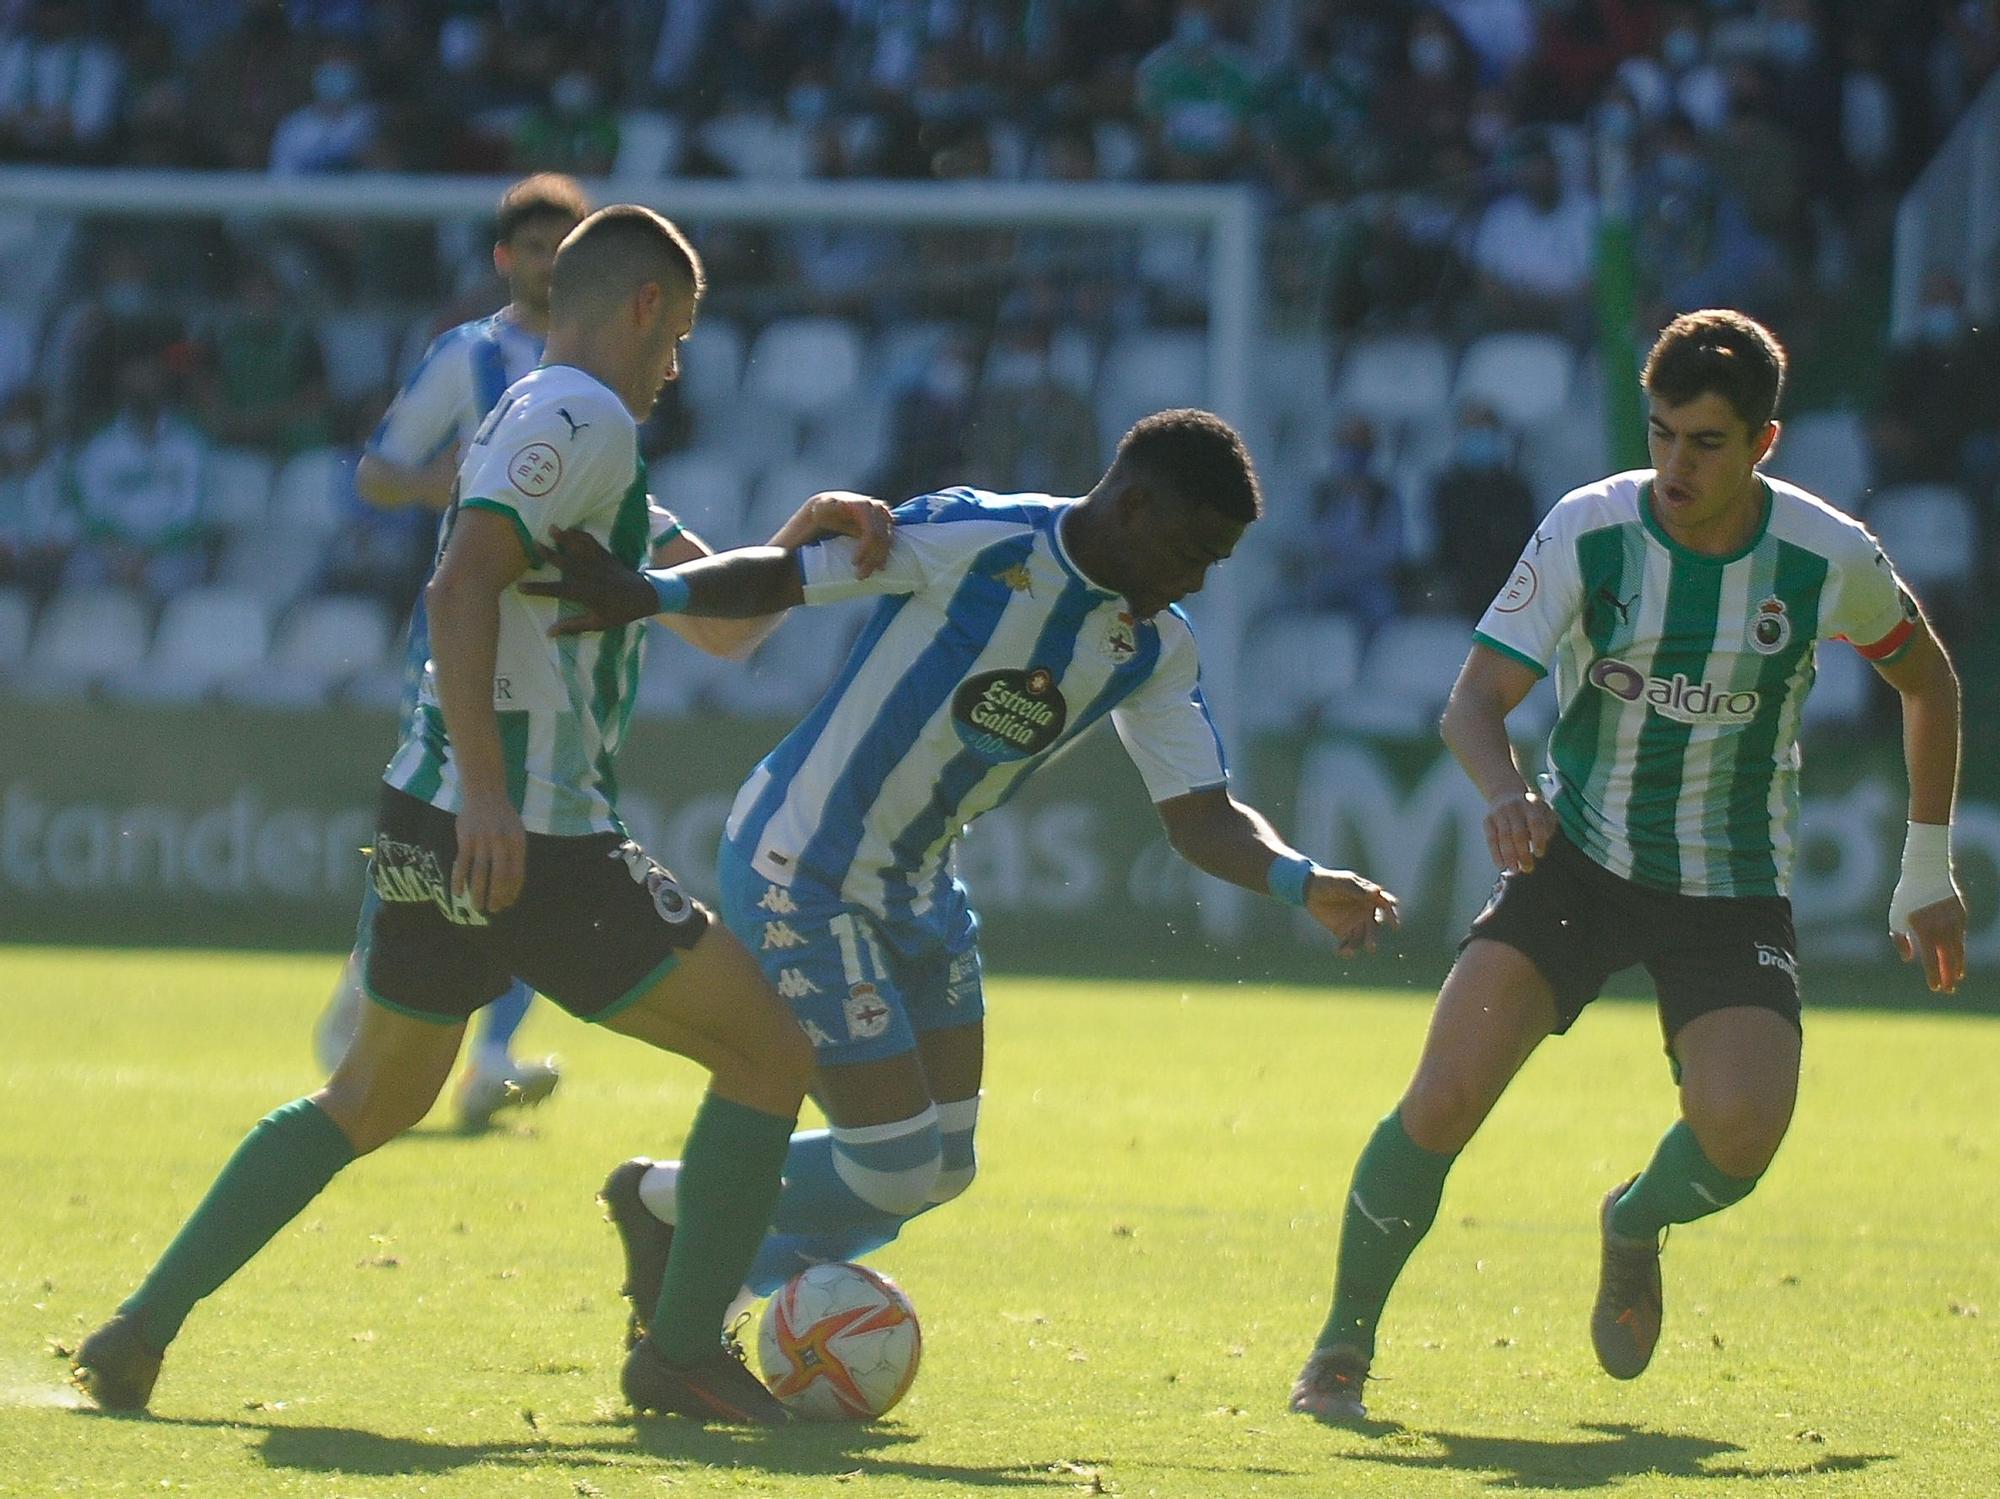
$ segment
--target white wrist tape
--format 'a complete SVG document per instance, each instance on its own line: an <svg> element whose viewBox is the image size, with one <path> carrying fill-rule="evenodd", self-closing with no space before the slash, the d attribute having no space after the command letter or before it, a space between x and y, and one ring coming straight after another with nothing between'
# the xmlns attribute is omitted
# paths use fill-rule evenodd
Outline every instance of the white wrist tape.
<svg viewBox="0 0 2000 1499"><path fill-rule="evenodd" d="M1949 825L1909 822L1899 879L1892 896L1889 917L1890 931L1912 937L1907 920L1911 913L1936 903L1958 897L1951 866Z"/></svg>

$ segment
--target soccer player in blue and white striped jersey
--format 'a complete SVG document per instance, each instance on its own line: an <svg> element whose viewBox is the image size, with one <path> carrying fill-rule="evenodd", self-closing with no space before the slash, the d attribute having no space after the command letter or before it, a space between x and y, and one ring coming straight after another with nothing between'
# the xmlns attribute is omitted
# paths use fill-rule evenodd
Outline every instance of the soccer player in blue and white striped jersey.
<svg viewBox="0 0 2000 1499"><path fill-rule="evenodd" d="M1222 746L1201 694L1195 637L1177 602L1198 590L1261 510L1257 480L1238 434L1208 412L1172 410L1138 422L1100 482L1080 500L953 489L902 504L886 567L864 580L853 578L848 545L835 540L798 550L746 549L643 577L570 532L559 538L564 581L527 587L584 606L555 629L602 629L654 614L734 617L872 594L882 598L840 676L813 711L756 769L735 800L721 855L723 913L814 1043L818 1095L832 1128L794 1136L773 1226L747 1284L765 1294L813 1260L852 1259L892 1240L906 1221L970 1186L983 1054L983 1007L976 919L950 859L959 832L1107 717L1140 770L1175 849L1208 874L1304 907L1352 953L1395 919L1394 897L1356 874L1322 869L1286 845L1262 817L1230 796ZM636 1160L614 1170L603 1194L625 1243L635 1336L651 1307L676 1212L677 1166Z"/></svg>
<svg viewBox="0 0 2000 1499"><path fill-rule="evenodd" d="M546 173L526 178L506 190L497 211L493 264L509 286L510 300L499 312L454 326L434 339L373 432L357 468L356 487L364 500L385 510L414 505L442 513L450 503L462 451L506 390L541 363L548 325L550 280L557 247L590 209L581 185L565 175ZM511 1042L528 1012L534 993L518 981L506 994L485 1008L469 1066L454 1100L462 1124L480 1129L501 1107L543 1101L559 1082L553 1060L517 1060L510 1055ZM320 1059L329 1070L336 1064L358 1021L362 1000L358 981L373 895L365 896L355 949L315 1036ZM399 731L408 728L430 648L422 593L418 596L408 625Z"/></svg>

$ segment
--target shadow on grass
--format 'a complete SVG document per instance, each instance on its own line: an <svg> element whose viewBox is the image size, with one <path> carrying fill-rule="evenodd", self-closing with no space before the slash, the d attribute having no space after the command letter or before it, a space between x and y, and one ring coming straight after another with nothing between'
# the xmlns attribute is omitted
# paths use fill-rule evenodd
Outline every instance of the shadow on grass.
<svg viewBox="0 0 2000 1499"><path fill-rule="evenodd" d="M1861 1472L1880 1462L1896 1460L1893 1454L1824 1454L1797 1464L1711 1463L1713 1459L1745 1450L1737 1444L1692 1434L1652 1431L1625 1424L1585 1423L1581 1439L1551 1441L1418 1430L1383 1422L1362 1431L1380 1438L1373 1445L1343 1454L1347 1458L1401 1469L1492 1473L1487 1487L1499 1489L1583 1490L1609 1486L1629 1478L1653 1475L1698 1480L1765 1480Z"/></svg>
<svg viewBox="0 0 2000 1499"><path fill-rule="evenodd" d="M585 1470L627 1468L645 1457L704 1468L739 1468L801 1476L884 1475L934 1482L964 1489L1009 1487L1076 1488L1075 1464L983 1466L898 1460L893 1451L919 1439L918 1434L894 1428L835 1423L805 1424L779 1431L712 1428L677 1419L612 1419L586 1423L603 1431L600 1437L574 1442L542 1434L513 1440L457 1442L427 1437L393 1436L355 1428L200 1418L147 1417L85 1410L78 1413L93 1419L141 1420L164 1426L264 1432L255 1454L269 1468L357 1477L416 1477L445 1474L481 1464Z"/></svg>

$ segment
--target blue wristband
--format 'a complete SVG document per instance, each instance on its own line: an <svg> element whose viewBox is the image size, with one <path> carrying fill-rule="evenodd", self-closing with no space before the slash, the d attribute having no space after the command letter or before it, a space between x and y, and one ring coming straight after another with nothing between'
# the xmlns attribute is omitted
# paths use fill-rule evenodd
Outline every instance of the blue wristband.
<svg viewBox="0 0 2000 1499"><path fill-rule="evenodd" d="M644 574L654 592L658 602L657 614L677 614L685 612L690 599L691 590L687 582L670 571L649 571Z"/></svg>
<svg viewBox="0 0 2000 1499"><path fill-rule="evenodd" d="M1274 859L1267 873L1267 889L1274 898L1296 907L1303 907L1306 902L1306 889L1311 876L1319 868L1311 859L1301 856L1288 858L1280 856Z"/></svg>

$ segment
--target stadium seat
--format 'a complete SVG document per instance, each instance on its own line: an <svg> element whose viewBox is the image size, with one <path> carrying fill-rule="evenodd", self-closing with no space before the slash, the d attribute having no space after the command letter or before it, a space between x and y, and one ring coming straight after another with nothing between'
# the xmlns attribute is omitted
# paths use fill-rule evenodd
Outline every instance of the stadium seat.
<svg viewBox="0 0 2000 1499"><path fill-rule="evenodd" d="M1858 724L1866 718L1874 689L1875 669L1850 645L1837 641L1827 641L1816 646L1817 677L1803 707L1802 722L1808 732Z"/></svg>
<svg viewBox="0 0 2000 1499"><path fill-rule="evenodd" d="M231 530L254 526L266 518L277 463L270 456L250 450L217 448L209 454L204 470L203 515L210 521Z"/></svg>
<svg viewBox="0 0 2000 1499"><path fill-rule="evenodd" d="M1356 412L1381 422L1398 423L1436 413L1448 407L1451 387L1451 353L1441 340L1422 335L1399 335L1361 341L1351 346L1336 378L1333 401L1337 409Z"/></svg>
<svg viewBox="0 0 2000 1499"><path fill-rule="evenodd" d="M264 602L249 591L227 588L199 588L175 596L165 604L150 650L142 663L108 675L102 684L111 695L125 700L160 703L200 701L226 676L262 664L268 644L269 624Z"/></svg>
<svg viewBox="0 0 2000 1499"><path fill-rule="evenodd" d="M621 113L618 123L618 144L611 174L619 178L655 178L674 175L685 151L685 129L679 117L659 110L629 110Z"/></svg>
<svg viewBox="0 0 2000 1499"><path fill-rule="evenodd" d="M826 472L846 475L843 487L858 487L881 468L889 453L890 398L886 389L878 386L860 388L841 401L810 417L801 449L801 462Z"/></svg>
<svg viewBox="0 0 2000 1499"><path fill-rule="evenodd" d="M801 127L767 114L740 112L713 117L699 126L698 135L703 149L726 165L733 176L749 179L796 181L806 177L810 143Z"/></svg>
<svg viewBox="0 0 2000 1499"><path fill-rule="evenodd" d="M109 674L135 665L146 655L147 619L145 607L137 596L118 588L69 589L57 595L44 610L24 662L20 686L34 695L83 693Z"/></svg>
<svg viewBox="0 0 2000 1499"><path fill-rule="evenodd" d="M32 628L33 608L28 595L18 588L0 586L0 676L10 673L20 665L27 655Z"/></svg>
<svg viewBox="0 0 2000 1499"><path fill-rule="evenodd" d="M1388 621L1366 648L1355 688L1332 701L1327 720L1355 732L1388 737L1422 737L1434 734L1436 721L1469 649L1472 634L1466 621L1444 616L1409 616Z"/></svg>
<svg viewBox="0 0 2000 1499"><path fill-rule="evenodd" d="M1961 491L1948 485L1905 484L1880 491L1870 500L1864 516L1902 576L1918 590L1957 590L1972 584L1979 566L1978 524L1972 505Z"/></svg>
<svg viewBox="0 0 2000 1499"><path fill-rule="evenodd" d="M1258 663L1256 690L1241 694L1240 716L1245 728L1253 732L1281 732L1312 725L1328 712L1338 697L1351 691L1357 676L1362 641L1360 629L1352 619L1342 614L1299 612L1273 616L1254 625L1244 654Z"/></svg>
<svg viewBox="0 0 2000 1499"><path fill-rule="evenodd" d="M892 386L900 381L913 380L922 373L938 350L955 336L974 336L969 324L943 319L895 321L873 339L868 361L876 385Z"/></svg>
<svg viewBox="0 0 2000 1499"><path fill-rule="evenodd" d="M745 521L745 541L764 542L813 494L830 489L859 489L866 479L866 472L846 471L801 461L779 465L766 473L756 486Z"/></svg>
<svg viewBox="0 0 2000 1499"><path fill-rule="evenodd" d="M1524 434L1520 450L1520 468L1529 485L1538 514L1543 514L1569 491L1602 478L1612 464L1602 421L1581 415L1573 405L1540 421Z"/></svg>
<svg viewBox="0 0 2000 1499"><path fill-rule="evenodd" d="M1861 414L1847 410L1830 409L1803 413L1784 421L1776 448L1765 467L1774 477L1786 480L1843 509L1855 512L1872 484L1872 458Z"/></svg>
<svg viewBox="0 0 2000 1499"><path fill-rule="evenodd" d="M802 423L797 414L766 399L747 396L696 414L690 451L725 453L733 458L746 472L754 473L774 463L787 461L797 454Z"/></svg>
<svg viewBox="0 0 2000 1499"><path fill-rule="evenodd" d="M342 524L347 488L351 483L352 455L338 449L323 447L303 451L290 458L278 472L273 487L271 522L280 529L321 534L332 532Z"/></svg>
<svg viewBox="0 0 2000 1499"><path fill-rule="evenodd" d="M742 381L746 345L743 331L727 319L702 317L682 347L677 385L681 396L696 412L708 412L736 400Z"/></svg>
<svg viewBox="0 0 2000 1499"><path fill-rule="evenodd" d="M872 606L872 600L794 611L746 663L735 663L709 680L707 696L719 707L738 714L794 717L809 709L836 675L862 620Z"/></svg>
<svg viewBox="0 0 2000 1499"><path fill-rule="evenodd" d="M760 396L787 411L802 415L831 405L859 387L864 366L865 346L860 332L844 319L800 317L781 319L767 326L752 343L745 372L747 392Z"/></svg>
<svg viewBox="0 0 2000 1499"><path fill-rule="evenodd" d="M1168 408L1207 404L1206 341L1199 333L1146 329L1123 334L1108 349L1101 370L1097 400L1102 451L1111 452L1126 430L1142 416Z"/></svg>
<svg viewBox="0 0 2000 1499"><path fill-rule="evenodd" d="M310 707L326 702L338 683L384 666L390 643L390 627L382 605L373 598L356 595L333 595L310 598L300 603L283 622L266 660L225 676L218 684L221 695L232 701L275 707Z"/></svg>
<svg viewBox="0 0 2000 1499"><path fill-rule="evenodd" d="M747 539L744 531L747 502L747 475L729 454L718 450L671 454L649 468L652 493L688 526L715 547L726 547Z"/></svg>
<svg viewBox="0 0 2000 1499"><path fill-rule="evenodd" d="M1555 334L1518 332L1488 334L1469 345L1459 366L1453 397L1454 406L1475 400L1491 406L1510 427L1528 426L1562 410L1568 401L1576 358L1570 343Z"/></svg>
<svg viewBox="0 0 2000 1499"><path fill-rule="evenodd" d="M319 322L318 333L329 392L336 401L353 400L377 389L390 378L397 349L396 329L381 315L373 312L352 311L328 314Z"/></svg>

